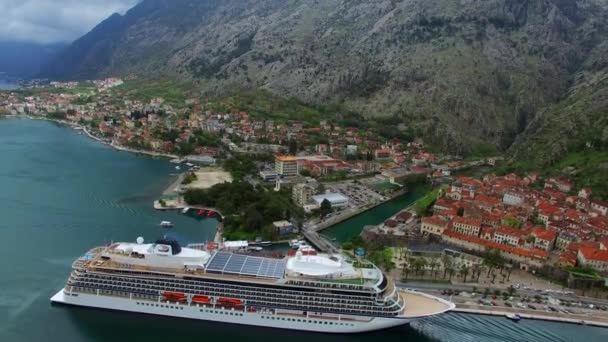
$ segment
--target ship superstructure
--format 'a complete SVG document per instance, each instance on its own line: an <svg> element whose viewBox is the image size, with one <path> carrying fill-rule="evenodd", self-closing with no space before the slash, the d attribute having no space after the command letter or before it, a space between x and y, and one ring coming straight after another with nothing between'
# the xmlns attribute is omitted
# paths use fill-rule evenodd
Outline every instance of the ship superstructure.
<svg viewBox="0 0 608 342"><path fill-rule="evenodd" d="M373 264L343 255L326 255L299 251L293 256L280 259L246 255L225 251L182 247L174 240L162 240L146 245L141 240L136 243L115 243L109 246L93 248L73 263L73 269L64 288L51 298L52 302L93 307L242 324L303 330L341 333L370 331L405 324L413 319L449 311L453 305L447 301L416 292L401 290Z"/></svg>

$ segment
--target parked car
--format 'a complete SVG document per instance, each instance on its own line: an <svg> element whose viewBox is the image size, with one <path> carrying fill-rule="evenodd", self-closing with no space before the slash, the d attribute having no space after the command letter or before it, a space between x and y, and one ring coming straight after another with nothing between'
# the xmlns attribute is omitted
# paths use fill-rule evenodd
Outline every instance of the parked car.
<svg viewBox="0 0 608 342"><path fill-rule="evenodd" d="M528 307L529 308L533 310L536 310L537 309L536 306L535 306L531 304L529 304Z"/></svg>

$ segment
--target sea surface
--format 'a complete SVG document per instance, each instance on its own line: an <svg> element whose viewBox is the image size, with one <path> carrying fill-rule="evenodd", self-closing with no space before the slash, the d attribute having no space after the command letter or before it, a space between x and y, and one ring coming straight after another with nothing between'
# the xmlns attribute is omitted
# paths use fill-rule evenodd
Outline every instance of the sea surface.
<svg viewBox="0 0 608 342"><path fill-rule="evenodd" d="M12 81L11 81L4 79L0 79L0 90L8 90L15 89L19 87L17 84Z"/></svg>
<svg viewBox="0 0 608 342"><path fill-rule="evenodd" d="M163 213L152 210L152 202L170 182L174 166L166 161L113 150L87 138L71 129L48 122L17 119L0 119L0 262L0 341L59 341L63 342L98 341L290 341L343 342L412 341L608 341L608 329L526 320L516 324L500 317L457 314L449 314L416 322L409 326L378 332L353 335L330 335L279 330L82 308L51 305L48 299L62 287L70 271L72 261L91 247L118 240L134 241L140 235L150 242L167 232L157 226L162 219L176 222L176 227L168 231L184 243L202 241L213 238L217 221L210 219L199 220L176 213Z"/></svg>

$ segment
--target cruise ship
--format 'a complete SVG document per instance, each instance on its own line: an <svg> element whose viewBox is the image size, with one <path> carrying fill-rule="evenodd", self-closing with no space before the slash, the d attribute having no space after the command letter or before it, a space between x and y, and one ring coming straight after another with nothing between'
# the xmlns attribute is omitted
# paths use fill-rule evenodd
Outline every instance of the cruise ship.
<svg viewBox="0 0 608 342"><path fill-rule="evenodd" d="M356 333L383 329L406 324L415 319L443 313L454 307L452 303L423 293L397 288L392 280L374 265L364 260L340 254L330 255L307 250L294 252L282 259L246 255L200 245L183 247L173 240L159 240L154 243L144 243L141 237L135 242L124 242L93 248L75 261L65 287L50 299L54 303L203 320L268 327L332 333Z"/></svg>

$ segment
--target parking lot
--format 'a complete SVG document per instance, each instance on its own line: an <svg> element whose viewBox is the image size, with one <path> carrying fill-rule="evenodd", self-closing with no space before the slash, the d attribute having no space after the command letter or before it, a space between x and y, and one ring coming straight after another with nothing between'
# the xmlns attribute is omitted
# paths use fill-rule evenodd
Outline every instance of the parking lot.
<svg viewBox="0 0 608 342"><path fill-rule="evenodd" d="M378 203L386 200L388 198L373 190L373 189L362 184L357 184L352 181L347 182L333 183L324 185L328 191L342 193L350 199L349 204L349 208L358 208L369 204Z"/></svg>

